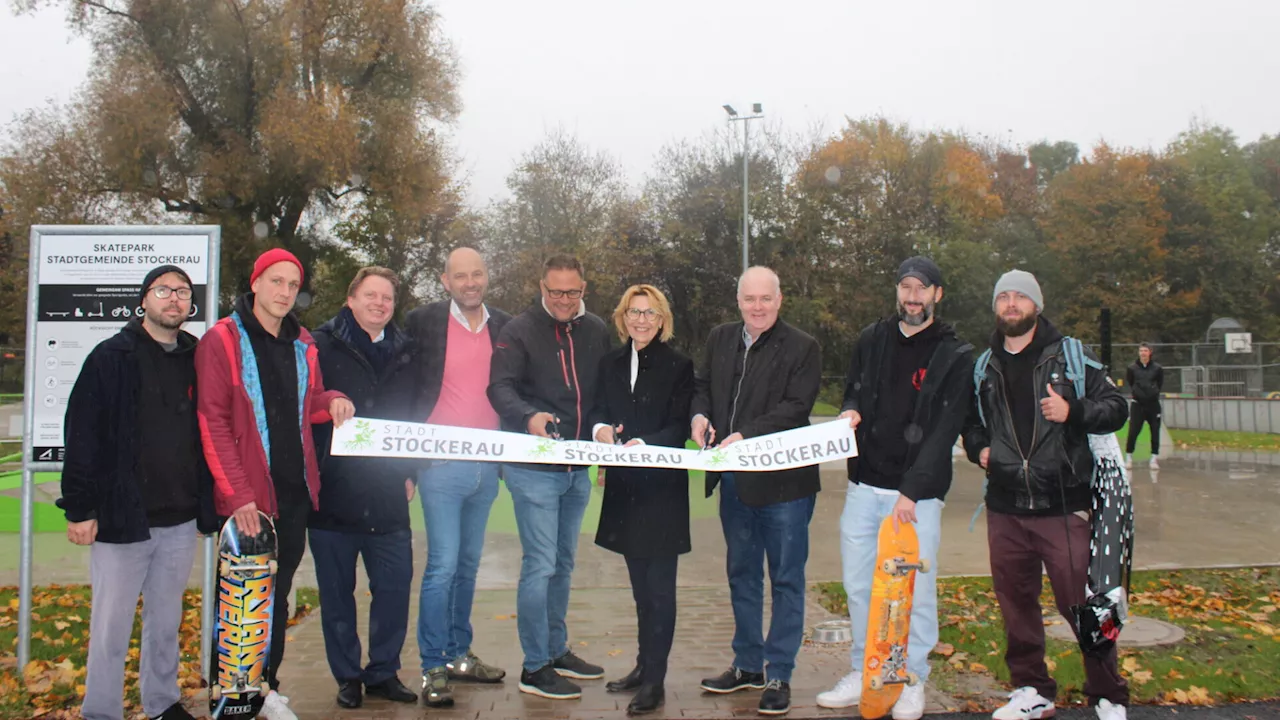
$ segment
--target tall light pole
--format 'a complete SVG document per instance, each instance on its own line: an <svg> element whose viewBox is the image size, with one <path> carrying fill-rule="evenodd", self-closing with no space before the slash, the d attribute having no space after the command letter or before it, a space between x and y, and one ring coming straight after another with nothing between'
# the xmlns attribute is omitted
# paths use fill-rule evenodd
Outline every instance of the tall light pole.
<svg viewBox="0 0 1280 720"><path fill-rule="evenodd" d="M737 112L732 106L727 104L722 106L729 116L729 122L742 120L744 124L744 141L742 161L743 167L743 178L742 239L742 257L743 273L749 268L748 254L749 230L749 120L763 118L762 104L754 103L752 107L752 115L739 116Z"/></svg>

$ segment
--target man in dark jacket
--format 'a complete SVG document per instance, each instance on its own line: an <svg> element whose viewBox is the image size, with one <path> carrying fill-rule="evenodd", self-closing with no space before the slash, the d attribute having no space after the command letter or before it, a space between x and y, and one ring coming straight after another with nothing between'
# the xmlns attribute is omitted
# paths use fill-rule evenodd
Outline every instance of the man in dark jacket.
<svg viewBox="0 0 1280 720"><path fill-rule="evenodd" d="M362 691L398 702L414 702L418 697L397 678L407 627L413 560L408 504L414 492L413 465L403 460L329 455L332 424L313 426L322 479L318 510L309 517L309 536L322 608L321 620L327 659L339 687L337 704L348 709L362 706ZM415 372L411 343L393 322L399 277L386 267L360 268L349 286L346 304L337 315L313 333L327 387L342 392L353 402L360 417L412 421ZM361 643L357 634L355 592L356 562L362 555L372 594L369 622L368 664L361 668Z"/></svg>
<svg viewBox="0 0 1280 720"><path fill-rule="evenodd" d="M1005 657L1015 689L1008 703L993 714L995 720L1043 718L1055 714L1056 684L1046 668L1044 624L1040 604L1042 565L1051 582L1057 608L1064 617L1072 617L1071 605L1083 604L1090 557L1092 456L1087 435L1115 432L1125 423L1125 400L1101 369L1086 368L1085 397L1077 397L1068 376L1060 332L1042 315L1045 300L1033 274L1015 269L1002 276L994 287L993 300L997 328L991 339L992 353L973 404L963 440L969 458L987 471L988 539L993 585L1004 619L1007 647ZM1104 660L1085 655L1085 691L1101 720L1124 720L1129 688L1118 673L1115 648Z"/></svg>
<svg viewBox="0 0 1280 720"><path fill-rule="evenodd" d="M428 537L427 560L420 591L417 636L423 676L422 700L430 707L446 707L454 704L449 679L494 683L505 678L505 671L482 662L471 650L472 637L471 613L488 516L499 489L499 465L493 462L434 462L418 469L423 515ZM487 267L478 252L470 248L458 248L449 255L440 281L452 297L415 309L408 317L408 329L423 350L419 365L421 371L415 420L439 425L498 430L499 418L486 395L494 346L510 315L483 303L488 285Z"/></svg>
<svg viewBox="0 0 1280 720"><path fill-rule="evenodd" d="M932 260L914 256L900 264L896 287L897 317L876 322L863 330L855 347L848 372L841 417L848 418L858 434L859 457L849 460L849 484L840 524L843 574L853 632L851 671L832 690L818 695L819 706L842 709L858 703L862 688L862 669L878 534L882 521L891 514L897 522L915 523L921 558L936 568L942 507L952 480L953 448L965 421L972 394L973 346L958 339L952 327L935 319L935 310L944 293L941 271ZM938 639L936 570L916 574L908 646L908 670L917 674L922 682L905 688L893 709L894 720L915 720L924 714L924 682L929 676L928 656Z"/></svg>
<svg viewBox="0 0 1280 720"><path fill-rule="evenodd" d="M212 499L212 481L201 450L194 399L196 338L181 329L191 311L193 286L186 271L169 264L149 271L139 291L144 318L131 320L118 334L100 343L86 358L69 399L66 421L66 452L58 506L65 510L71 542L91 546L92 607L87 677L82 716L92 720L121 720L125 663L139 595L143 596L140 684L144 711L150 718L192 718L181 704L177 679L182 599L192 567L198 534L217 531Z"/></svg>
<svg viewBox="0 0 1280 720"><path fill-rule="evenodd" d="M1145 423L1150 425L1150 442L1151 450L1150 469L1159 470L1158 456L1159 452L1162 410L1161 400L1164 378L1162 366L1153 360L1153 352L1150 344L1144 343L1139 346L1139 359L1126 370L1126 385L1130 388L1131 396L1129 422L1126 444L1126 467L1132 468L1132 457L1138 437Z"/></svg>
<svg viewBox="0 0 1280 720"><path fill-rule="evenodd" d="M573 256L554 255L544 263L540 300L504 327L493 353L488 397L501 419L502 429L547 438L591 440L593 430L589 415L594 405L600 360L610 348L606 326L598 316L587 312L582 299L587 287L581 262ZM519 637L525 657L519 687L520 691L554 699L579 698L582 689L564 677L587 679L603 678L604 669L580 659L569 648L565 619L580 527L591 492L587 467L528 464L505 464L504 479L513 499L523 554L517 601Z"/></svg>
<svg viewBox="0 0 1280 720"><path fill-rule="evenodd" d="M734 663L723 675L702 680L701 687L710 693L729 693L745 689L764 689L758 709L762 714L784 714L790 710L790 679L803 635L806 566L809 546L808 529L820 485L817 465L774 472L707 473L707 497L720 485L720 516L727 547L726 566L735 621ZM778 276L767 267L752 267L739 278L737 298L743 321L720 325L711 331L696 379L691 436L700 447L723 446L762 435L806 426L822 380L820 350L814 338L778 319L782 298ZM767 555L773 594L772 617L767 640L762 636L764 563Z"/></svg>
<svg viewBox="0 0 1280 720"><path fill-rule="evenodd" d="M338 426L354 415L354 406L342 393L325 389L314 340L291 313L302 282L302 263L289 251L277 247L257 257L250 279L251 291L237 298L232 314L216 323L201 339L196 354L199 395L198 412L204 449L214 477L214 505L221 516L233 516L240 531L255 536L260 530L259 512L274 519L278 566L273 593L273 622L267 675L270 688L260 715L268 720L297 720L279 691L278 673L284 657L289 601L294 575L305 552L309 514L318 507L320 486L319 468L311 425L332 421Z"/></svg>

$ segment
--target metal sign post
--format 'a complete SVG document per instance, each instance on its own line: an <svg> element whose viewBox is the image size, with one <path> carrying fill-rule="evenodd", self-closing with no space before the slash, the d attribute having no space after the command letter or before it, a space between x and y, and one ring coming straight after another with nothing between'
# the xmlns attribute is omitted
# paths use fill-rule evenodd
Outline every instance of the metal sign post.
<svg viewBox="0 0 1280 720"><path fill-rule="evenodd" d="M63 422L68 398L86 356L101 341L117 333L131 318L143 316L137 303L138 287L149 270L163 264L179 265L191 276L197 300L185 329L198 337L218 319L220 227L207 225L145 226L37 225L31 228L29 261L22 476L19 588L18 659L20 670L30 661L35 472L61 472L65 450ZM209 606L206 602L202 633L206 639L211 629ZM206 565L204 587L207 595L213 577ZM202 643L202 657L207 671L208 642ZM212 549L212 538L204 538L206 560Z"/></svg>

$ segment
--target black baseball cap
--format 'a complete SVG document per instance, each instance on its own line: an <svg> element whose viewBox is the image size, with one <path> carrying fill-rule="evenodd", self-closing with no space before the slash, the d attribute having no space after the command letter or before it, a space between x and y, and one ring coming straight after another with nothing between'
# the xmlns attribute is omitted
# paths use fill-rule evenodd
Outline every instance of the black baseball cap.
<svg viewBox="0 0 1280 720"><path fill-rule="evenodd" d="M929 258L922 256L915 256L903 261L898 270L896 282L900 283L905 277L915 277L924 283L926 287L939 286L943 285L941 272L937 265Z"/></svg>

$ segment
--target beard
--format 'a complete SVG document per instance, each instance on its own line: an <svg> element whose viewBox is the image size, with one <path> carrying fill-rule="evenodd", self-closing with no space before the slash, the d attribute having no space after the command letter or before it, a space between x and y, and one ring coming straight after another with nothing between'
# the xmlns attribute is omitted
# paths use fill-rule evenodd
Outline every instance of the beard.
<svg viewBox="0 0 1280 720"><path fill-rule="evenodd" d="M913 313L909 312L904 303L898 303L897 308L900 320L909 326L917 327L926 323L933 317L935 308L934 303L924 303L919 313Z"/></svg>
<svg viewBox="0 0 1280 720"><path fill-rule="evenodd" d="M1001 316L997 316L996 321L996 325L998 332L1007 337L1019 337L1032 330L1037 321L1037 317L1034 313L1026 316L1021 317L1016 320L1007 320Z"/></svg>
<svg viewBox="0 0 1280 720"><path fill-rule="evenodd" d="M155 326L169 330L179 330L186 322L186 317L181 317L176 320L169 320L163 314L147 312L146 317L149 322Z"/></svg>

